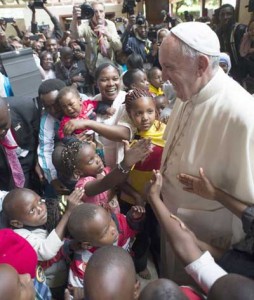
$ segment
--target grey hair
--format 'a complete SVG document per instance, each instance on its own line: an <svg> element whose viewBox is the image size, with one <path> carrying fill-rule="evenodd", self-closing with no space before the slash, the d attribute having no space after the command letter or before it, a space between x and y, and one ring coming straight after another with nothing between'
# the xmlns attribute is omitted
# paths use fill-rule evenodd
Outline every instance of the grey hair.
<svg viewBox="0 0 254 300"><path fill-rule="evenodd" d="M194 60L199 57L197 56L204 55L203 53L196 50L192 48L181 40L178 37L174 36L178 43L179 47L180 50L183 56L186 56ZM212 71L216 71L218 69L219 65L220 56L215 56L205 55L208 57L209 61L209 66L211 67ZM172 34L171 32L170 34Z"/></svg>

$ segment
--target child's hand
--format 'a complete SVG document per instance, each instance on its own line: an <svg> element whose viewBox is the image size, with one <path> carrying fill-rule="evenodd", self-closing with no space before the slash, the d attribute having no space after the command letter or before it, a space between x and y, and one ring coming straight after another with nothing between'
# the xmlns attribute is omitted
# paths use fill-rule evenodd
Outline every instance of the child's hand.
<svg viewBox="0 0 254 300"><path fill-rule="evenodd" d="M147 190L148 198L147 196L148 202L152 199L157 198L161 197L160 196L162 185L162 176L159 170L153 170L153 176L147 188Z"/></svg>
<svg viewBox="0 0 254 300"><path fill-rule="evenodd" d="M70 212L77 206L82 203L81 200L84 194L84 189L82 188L76 188L67 198L67 211Z"/></svg>
<svg viewBox="0 0 254 300"><path fill-rule="evenodd" d="M124 146L125 153L123 162L122 162L126 168L126 169L130 168L135 164L138 162L143 160L150 154L151 150L151 140L149 139L140 139L142 140L138 140L132 147L129 146L129 142L125 140L123 141L125 145Z"/></svg>
<svg viewBox="0 0 254 300"><path fill-rule="evenodd" d="M204 172L202 168L200 168L199 171L200 177L190 175L182 173L177 176L178 180L184 185L183 189L189 192L194 193L202 197L207 199L214 200L216 199L216 189L209 179L206 177Z"/></svg>
<svg viewBox="0 0 254 300"><path fill-rule="evenodd" d="M79 129L85 129L89 126L87 125L86 127L86 121L88 121L83 119L75 120L74 119L69 121L65 124L64 129L64 134L65 136L70 135L76 130Z"/></svg>
<svg viewBox="0 0 254 300"><path fill-rule="evenodd" d="M132 206L131 209L131 215L133 219L140 219L145 213L145 208L142 206Z"/></svg>
<svg viewBox="0 0 254 300"><path fill-rule="evenodd" d="M108 107L106 111L108 118L112 116L112 114L113 116L116 111L116 109L112 107L109 107L109 109Z"/></svg>

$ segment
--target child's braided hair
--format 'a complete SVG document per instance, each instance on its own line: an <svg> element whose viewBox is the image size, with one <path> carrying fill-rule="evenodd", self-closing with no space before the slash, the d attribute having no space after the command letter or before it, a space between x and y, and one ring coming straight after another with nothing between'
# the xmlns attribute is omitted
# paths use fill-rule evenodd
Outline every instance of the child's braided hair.
<svg viewBox="0 0 254 300"><path fill-rule="evenodd" d="M76 170L78 166L77 157L80 150L83 146L84 145L89 145L91 144L85 141L81 141L77 140L78 141L72 141L65 145L63 149L61 154L63 165L63 169L66 175L71 177L72 176L74 175L74 171Z"/></svg>

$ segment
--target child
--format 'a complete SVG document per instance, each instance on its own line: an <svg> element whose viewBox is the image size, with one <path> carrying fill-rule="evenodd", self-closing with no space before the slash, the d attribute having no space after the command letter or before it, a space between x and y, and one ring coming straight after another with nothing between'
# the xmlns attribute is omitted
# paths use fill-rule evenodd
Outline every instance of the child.
<svg viewBox="0 0 254 300"><path fill-rule="evenodd" d="M170 114L172 110L170 107L170 105L169 101L166 97L165 95L162 95L154 97L155 105L156 103L156 108L159 113L159 117L162 122L166 124L167 124L168 119Z"/></svg>
<svg viewBox="0 0 254 300"><path fill-rule="evenodd" d="M53 288L61 286L65 281L66 266L61 259L59 252L60 249L64 243L63 241L65 230L69 216L74 207L78 205L83 193L83 189L76 189L67 199L68 204L65 212L57 226L49 233L45 228L46 224L51 212L47 211L45 200L31 190L23 188L10 191L5 197L3 203L3 211L7 216L10 222L9 224L13 227L15 232L26 239L32 246L38 255L38 259L46 270L45 271L48 285Z"/></svg>
<svg viewBox="0 0 254 300"><path fill-rule="evenodd" d="M139 69L130 69L132 70L128 70L123 76L123 83L127 90L130 90L135 88L144 89L148 90L149 86L149 82L148 82L146 73L143 71Z"/></svg>
<svg viewBox="0 0 254 300"><path fill-rule="evenodd" d="M110 173L110 168L105 167L100 157L96 153L94 146L90 143L77 141L78 142L72 142L66 145L62 153L63 164L67 174L71 177L72 176L78 180L76 187L80 188L81 187L85 189L84 195L81 201L92 203L103 206L107 209L111 210L115 212L119 212L118 202L115 197L111 198L110 189L125 180L128 173L133 164L144 158L149 152L149 141L140 141L139 145L136 145L128 150L125 142L125 146L126 150L124 160Z"/></svg>
<svg viewBox="0 0 254 300"><path fill-rule="evenodd" d="M147 77L148 75L148 80L150 84L149 85L149 89L150 93L154 96L159 96L164 94L163 90L162 89L163 84L162 75L162 71L157 67L152 67L148 72Z"/></svg>
<svg viewBox="0 0 254 300"><path fill-rule="evenodd" d="M94 110L97 106L97 101L86 100L82 102L78 90L74 87L65 87L58 93L57 100L63 112L64 116L61 121L58 132L59 139L63 139L65 135L64 132L64 127L67 122L72 119L95 119L96 115L95 116ZM75 130L74 133L79 134L83 132L83 130ZM91 136L91 131L85 129L85 133Z"/></svg>
<svg viewBox="0 0 254 300"><path fill-rule="evenodd" d="M166 126L156 119L158 115L156 110L155 103L151 94L147 90L135 89L127 94L125 103L127 112L134 125L137 129L136 139L150 138L152 145L152 151L146 159L136 164L133 170L131 171L126 183L121 186L124 193L121 194L121 199L129 204L144 205L145 196L144 193L144 189L147 183L152 178L153 172L151 171L160 167L161 157L165 142L162 137ZM159 247L160 241L157 232L157 222L151 210L147 206L147 220L146 224L147 226L145 235L147 234L146 238L142 237L141 247L149 245L149 241L151 238L151 249L157 257L155 263L157 263L157 259L159 259ZM140 276L146 279L150 277L149 272L146 267L147 263L147 256L145 260L143 257L142 262L135 261L136 269ZM136 246L140 238L137 238Z"/></svg>
<svg viewBox="0 0 254 300"><path fill-rule="evenodd" d="M218 188L215 187L206 176L202 168L199 169L199 177L186 174L180 174L178 177L179 181L184 185L184 190L195 193L200 196L211 200L215 200L219 202L242 220L243 226L246 236L243 240L238 243L233 245L233 249L228 250L224 253L203 242L199 241L200 247L204 250L209 250L218 260L218 264L228 272L235 273L249 277L254 279L254 242L253 238L254 234L253 228L254 218L254 206L248 206L237 199Z"/></svg>
<svg viewBox="0 0 254 300"><path fill-rule="evenodd" d="M116 298L124 300L134 300L138 299L140 288L140 284L136 277L135 268L130 255L122 248L114 246L104 246L96 251L92 256L87 265L85 279L85 298L92 300L111 300ZM99 285L101 288L97 289Z"/></svg>
<svg viewBox="0 0 254 300"><path fill-rule="evenodd" d="M145 211L143 207L135 206L129 211L126 217L121 214L111 214L106 210L103 207L88 203L85 203L73 210L68 222L68 230L75 241L79 243L82 250L75 252L74 259L70 265L69 282L73 287L82 287L87 264L96 249L108 245L116 245L128 251L130 247L131 238L133 238L136 234L136 230L139 230L141 226Z"/></svg>

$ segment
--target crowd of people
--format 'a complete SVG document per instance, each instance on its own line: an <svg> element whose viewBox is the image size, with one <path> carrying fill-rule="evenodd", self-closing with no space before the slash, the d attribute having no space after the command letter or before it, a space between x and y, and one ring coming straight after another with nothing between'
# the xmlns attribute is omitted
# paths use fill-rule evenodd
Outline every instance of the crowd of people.
<svg viewBox="0 0 254 300"><path fill-rule="evenodd" d="M40 33L36 20L36 7L29 5L32 12L31 31L23 32L13 23L18 36L6 36L5 31L7 24L0 20L0 53L31 47L41 78L37 97L13 95L11 83L2 64L0 73L0 300L60 299L73 300L200 299L218 300L223 299L248 300L254 298L254 230L254 182L253 178L254 102L254 18L248 26L236 23L233 6L224 3L216 12L219 21L211 27L203 22L190 20L175 25L165 17L154 38L149 36L149 24L142 14L128 16L120 33L113 21L105 18L104 2L96 1L91 3L93 14L89 20L82 20L82 7L75 5L69 31L64 31L46 6L41 4L55 26ZM159 278L152 281L148 261L150 256ZM148 282L142 290L138 278Z"/></svg>

